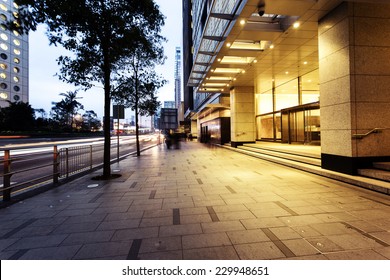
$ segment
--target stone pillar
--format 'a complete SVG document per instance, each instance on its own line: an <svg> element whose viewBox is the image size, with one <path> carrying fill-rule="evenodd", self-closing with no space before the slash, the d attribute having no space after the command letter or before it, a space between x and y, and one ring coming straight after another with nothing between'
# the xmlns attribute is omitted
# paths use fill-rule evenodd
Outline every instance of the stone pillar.
<svg viewBox="0 0 390 280"><path fill-rule="evenodd" d="M374 161L390 160L390 4L377 4L344 2L319 21L319 51L321 126L322 167L328 169L355 175L358 168L367 167ZM356 139L353 135L365 133L375 128L384 128L380 133L374 133L362 139Z"/></svg>
<svg viewBox="0 0 390 280"><path fill-rule="evenodd" d="M254 87L234 87L230 92L231 121L231 146L236 147L245 143L255 143L256 136L255 121L255 102Z"/></svg>

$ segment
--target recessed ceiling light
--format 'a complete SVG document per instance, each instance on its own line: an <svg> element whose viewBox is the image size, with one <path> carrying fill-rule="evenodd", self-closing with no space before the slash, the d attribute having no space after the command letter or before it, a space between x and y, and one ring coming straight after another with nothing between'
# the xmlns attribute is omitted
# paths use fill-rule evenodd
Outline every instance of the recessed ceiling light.
<svg viewBox="0 0 390 280"><path fill-rule="evenodd" d="M229 47L231 46L231 43L227 43L226 46Z"/></svg>
<svg viewBox="0 0 390 280"><path fill-rule="evenodd" d="M300 23L299 22L295 22L293 25L293 26L295 29L299 27L300 25Z"/></svg>
<svg viewBox="0 0 390 280"><path fill-rule="evenodd" d="M270 44L270 49L273 49L274 47L273 43L271 46Z"/></svg>
<svg viewBox="0 0 390 280"><path fill-rule="evenodd" d="M244 25L246 22L243 18L240 22L241 25Z"/></svg>

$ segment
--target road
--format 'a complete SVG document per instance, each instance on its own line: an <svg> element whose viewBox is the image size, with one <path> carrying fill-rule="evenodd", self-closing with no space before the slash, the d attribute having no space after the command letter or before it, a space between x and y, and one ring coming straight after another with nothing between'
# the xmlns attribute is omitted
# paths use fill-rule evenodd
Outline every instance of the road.
<svg viewBox="0 0 390 280"><path fill-rule="evenodd" d="M57 144L59 155L59 166L60 176L63 178L78 172L84 169L89 169L91 165L95 166L103 163L103 150L104 138L84 138L82 139L63 139L55 141L51 141L51 139L45 139L30 141L27 139L16 139L16 141L5 141L1 140L0 145L0 188L3 187L4 161L4 150L9 149L11 156L11 171L13 174L11 177L11 186L16 186L12 192L19 192L22 190L38 187L48 181L52 181L53 173L53 163L54 151L53 147ZM119 156L123 156L136 151L135 136L119 136ZM140 135L140 142L141 149L158 143L158 135ZM116 136L111 138L111 159L116 159L118 150L117 147L118 139Z"/></svg>

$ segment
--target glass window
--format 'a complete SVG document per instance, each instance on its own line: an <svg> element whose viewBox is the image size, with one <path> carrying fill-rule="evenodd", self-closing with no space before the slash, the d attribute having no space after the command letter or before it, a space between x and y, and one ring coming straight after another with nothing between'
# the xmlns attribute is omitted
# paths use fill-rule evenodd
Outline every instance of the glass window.
<svg viewBox="0 0 390 280"><path fill-rule="evenodd" d="M8 46L4 43L1 43L0 46L0 48L4 50L8 50Z"/></svg>
<svg viewBox="0 0 390 280"><path fill-rule="evenodd" d="M19 101L20 100L20 96L18 95L14 95L14 97L13 97L15 101Z"/></svg>
<svg viewBox="0 0 390 280"><path fill-rule="evenodd" d="M17 83L19 82L19 77L15 77L17 76L13 77L14 82Z"/></svg>
<svg viewBox="0 0 390 280"><path fill-rule="evenodd" d="M7 19L6 15L2 14L0 14L0 20L7 21Z"/></svg>
<svg viewBox="0 0 390 280"><path fill-rule="evenodd" d="M8 36L4 33L1 33L0 36L0 38L4 40L8 40Z"/></svg>
<svg viewBox="0 0 390 280"><path fill-rule="evenodd" d="M263 114L273 112L273 105L272 90L267 91L267 92L259 94L256 95L257 110L256 114Z"/></svg>
<svg viewBox="0 0 390 280"><path fill-rule="evenodd" d="M311 72L301 77L302 91L302 104L317 102L319 101L320 94L319 89L319 71L318 69L316 70Z"/></svg>
<svg viewBox="0 0 390 280"><path fill-rule="evenodd" d="M20 71L21 70L17 67L14 67L13 69L14 73L19 73Z"/></svg>
<svg viewBox="0 0 390 280"><path fill-rule="evenodd" d="M18 86L14 86L13 88L16 92L20 91L20 87Z"/></svg>
<svg viewBox="0 0 390 280"><path fill-rule="evenodd" d="M2 54L1 52L0 57L5 60L8 58L7 54L3 53Z"/></svg>
<svg viewBox="0 0 390 280"><path fill-rule="evenodd" d="M13 59L14 63L19 64L20 63L20 59L19 58L15 58Z"/></svg>
<svg viewBox="0 0 390 280"><path fill-rule="evenodd" d="M3 89L7 89L8 87L6 83L0 83L0 88Z"/></svg>
<svg viewBox="0 0 390 280"><path fill-rule="evenodd" d="M8 68L6 64L2 63L0 63L0 69L3 69L4 70Z"/></svg>
<svg viewBox="0 0 390 280"><path fill-rule="evenodd" d="M0 73L0 78L2 79L6 79L7 77L8 76L4 73Z"/></svg>
<svg viewBox="0 0 390 280"><path fill-rule="evenodd" d="M0 9L4 11L7 11L8 10L6 6L4 4L0 4Z"/></svg>
<svg viewBox="0 0 390 280"><path fill-rule="evenodd" d="M8 94L3 92L0 92L0 99L4 99L4 100L8 99Z"/></svg>
<svg viewBox="0 0 390 280"><path fill-rule="evenodd" d="M14 53L17 55L20 55L21 53L19 49L14 49Z"/></svg>
<svg viewBox="0 0 390 280"><path fill-rule="evenodd" d="M285 108L293 107L299 105L298 90L298 79L295 79L291 81L283 84L275 88L275 110L278 111Z"/></svg>

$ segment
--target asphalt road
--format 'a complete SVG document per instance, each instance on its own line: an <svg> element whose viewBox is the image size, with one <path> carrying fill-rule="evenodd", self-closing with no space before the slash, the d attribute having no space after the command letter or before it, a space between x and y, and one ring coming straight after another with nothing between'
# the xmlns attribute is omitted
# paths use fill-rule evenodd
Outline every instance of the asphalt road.
<svg viewBox="0 0 390 280"><path fill-rule="evenodd" d="M103 163L103 157L104 143L103 138L80 139L68 138L51 140L53 139L34 139L30 142L29 139L14 139L5 141L1 140L0 147L0 188L3 188L4 160L4 149L10 149L11 159L11 171L13 174L11 177L11 186L15 186L12 190L13 193L23 191L41 186L46 183L51 182L53 177L54 145L58 145L60 178L65 178L69 175L85 170ZM119 136L119 156L123 156L135 152L136 150L135 136ZM140 135L140 145L141 149L158 143L158 138L154 135ZM111 142L111 159L116 159L118 155L117 142L117 137L112 137Z"/></svg>

